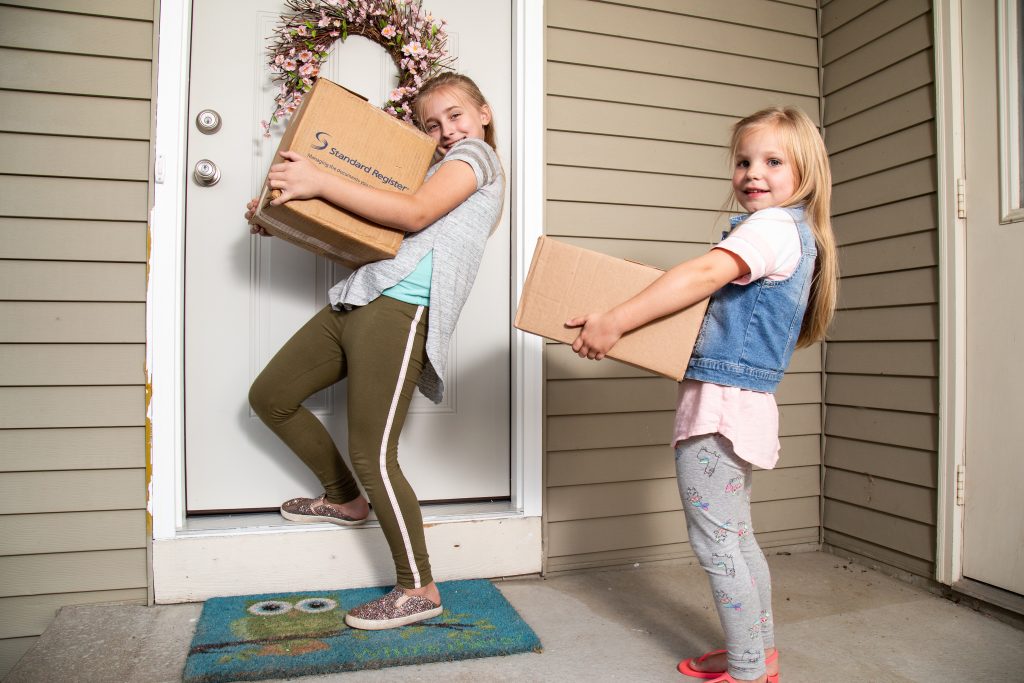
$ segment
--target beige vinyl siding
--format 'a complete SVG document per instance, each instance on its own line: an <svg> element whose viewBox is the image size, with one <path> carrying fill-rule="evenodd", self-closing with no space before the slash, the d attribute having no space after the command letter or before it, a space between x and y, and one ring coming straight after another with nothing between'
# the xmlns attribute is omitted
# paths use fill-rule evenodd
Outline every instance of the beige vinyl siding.
<svg viewBox="0 0 1024 683"><path fill-rule="evenodd" d="M61 605L112 602L147 602L145 439L145 321L146 241L149 186L154 1L0 0L0 107L6 112L0 119L0 319L0 609L0 678L5 674L45 628Z"/></svg>
<svg viewBox="0 0 1024 683"><path fill-rule="evenodd" d="M922 576L933 576L936 511L938 375L937 246L935 132L933 94L932 18L927 0L832 0L821 9L825 132L834 174L834 227L839 244L842 276L839 310L826 352L826 430L823 527L826 543Z"/></svg>
<svg viewBox="0 0 1024 683"><path fill-rule="evenodd" d="M768 104L796 103L817 120L819 105L816 3L755 0L715 2L548 0L547 39L546 234L597 251L666 268L705 252L720 233L724 219L719 212L730 193L727 143L730 126L742 116ZM545 344L545 572L691 557L675 475L671 440L677 384L613 361L587 362L576 358L565 344ZM820 524L821 349L817 346L798 352L777 394L781 411L782 451L779 469L755 473L754 521L760 542L767 547L818 543Z"/></svg>

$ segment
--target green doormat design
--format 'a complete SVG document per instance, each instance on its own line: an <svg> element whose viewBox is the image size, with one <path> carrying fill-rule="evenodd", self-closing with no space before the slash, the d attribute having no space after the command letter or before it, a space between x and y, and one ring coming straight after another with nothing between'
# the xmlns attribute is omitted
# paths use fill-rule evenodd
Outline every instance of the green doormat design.
<svg viewBox="0 0 1024 683"><path fill-rule="evenodd" d="M439 583L445 609L439 617L401 628L381 631L364 631L346 627L343 617L347 610L383 595L391 589L385 587L297 593L279 593L210 599L204 604L187 659L183 677L184 683L213 683L309 675L541 651L540 640L489 580L465 580Z"/></svg>

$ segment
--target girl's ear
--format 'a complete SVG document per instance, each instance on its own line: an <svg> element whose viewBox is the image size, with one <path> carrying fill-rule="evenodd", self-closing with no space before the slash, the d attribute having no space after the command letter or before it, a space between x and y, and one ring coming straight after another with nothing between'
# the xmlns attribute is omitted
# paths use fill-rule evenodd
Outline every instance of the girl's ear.
<svg viewBox="0 0 1024 683"><path fill-rule="evenodd" d="M489 105L485 104L480 107L480 116L482 125L486 126L490 124L492 117L492 113Z"/></svg>

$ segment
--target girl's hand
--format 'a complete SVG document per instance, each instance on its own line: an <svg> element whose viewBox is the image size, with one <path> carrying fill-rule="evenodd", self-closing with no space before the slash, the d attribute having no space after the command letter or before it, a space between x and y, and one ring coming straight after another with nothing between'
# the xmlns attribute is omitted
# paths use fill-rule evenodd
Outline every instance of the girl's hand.
<svg viewBox="0 0 1024 683"><path fill-rule="evenodd" d="M258 198L253 198L246 204L246 211L244 215L247 222L250 226L250 230L251 234L257 234L263 236L269 236L269 235L262 226L256 225L253 221L256 210L258 206Z"/></svg>
<svg viewBox="0 0 1024 683"><path fill-rule="evenodd" d="M582 327L577 339L572 343L572 349L582 358L601 360L622 336L623 331L612 311L602 313L593 313L571 319L564 324L568 327Z"/></svg>
<svg viewBox="0 0 1024 683"><path fill-rule="evenodd" d="M326 174L315 167L307 158L293 151L285 151L280 154L286 161L271 166L268 176L268 182L271 188L281 191L281 195L269 203L276 206L294 199L308 199L321 196L323 192L323 179Z"/></svg>

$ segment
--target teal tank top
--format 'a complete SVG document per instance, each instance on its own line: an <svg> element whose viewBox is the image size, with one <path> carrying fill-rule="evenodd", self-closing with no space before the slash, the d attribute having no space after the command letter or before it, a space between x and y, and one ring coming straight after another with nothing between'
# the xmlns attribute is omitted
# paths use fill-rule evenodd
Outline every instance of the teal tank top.
<svg viewBox="0 0 1024 683"><path fill-rule="evenodd" d="M415 305L429 306L430 300L432 269L432 250L426 253L415 268L406 278L395 285L382 291L381 294L401 301Z"/></svg>

